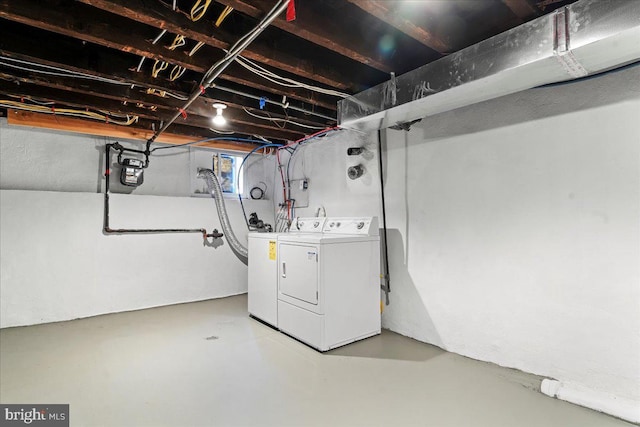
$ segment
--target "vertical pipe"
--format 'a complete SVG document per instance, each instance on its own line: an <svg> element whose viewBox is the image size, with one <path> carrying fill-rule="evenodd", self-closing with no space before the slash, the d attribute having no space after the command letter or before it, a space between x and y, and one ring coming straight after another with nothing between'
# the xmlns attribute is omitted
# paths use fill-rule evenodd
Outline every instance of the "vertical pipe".
<svg viewBox="0 0 640 427"><path fill-rule="evenodd" d="M110 154L111 144L106 144L105 149L105 179L104 202L103 232L108 233L109 227L109 193L110 171Z"/></svg>
<svg viewBox="0 0 640 427"><path fill-rule="evenodd" d="M386 210L384 186L383 162L382 159L382 130L378 130L378 150L379 164L380 186L381 190L382 212L383 235L384 243L384 276L385 284L384 288L386 299L386 305L389 305L390 281L388 251L387 226L386 221Z"/></svg>

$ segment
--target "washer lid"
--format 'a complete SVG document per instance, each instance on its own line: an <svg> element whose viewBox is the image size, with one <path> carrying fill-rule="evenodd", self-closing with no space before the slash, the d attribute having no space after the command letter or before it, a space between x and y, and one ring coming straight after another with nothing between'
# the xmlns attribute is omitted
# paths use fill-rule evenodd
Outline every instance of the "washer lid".
<svg viewBox="0 0 640 427"><path fill-rule="evenodd" d="M252 231L248 232L248 238L259 239L277 240L279 235L283 234L284 233L274 232L259 232Z"/></svg>

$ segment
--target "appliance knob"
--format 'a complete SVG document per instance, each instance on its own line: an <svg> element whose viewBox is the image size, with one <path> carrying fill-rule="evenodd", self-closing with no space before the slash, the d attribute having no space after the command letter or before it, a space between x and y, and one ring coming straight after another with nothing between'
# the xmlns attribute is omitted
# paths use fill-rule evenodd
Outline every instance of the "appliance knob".
<svg viewBox="0 0 640 427"><path fill-rule="evenodd" d="M338 227L340 227L341 223L339 222L337 222L336 225Z"/></svg>
<svg viewBox="0 0 640 427"><path fill-rule="evenodd" d="M357 227L359 230L363 228L365 224L364 222L359 222L357 225Z"/></svg>
<svg viewBox="0 0 640 427"><path fill-rule="evenodd" d="M330 227L334 227L335 223L334 224L333 222L329 224Z"/></svg>
<svg viewBox="0 0 640 427"><path fill-rule="evenodd" d="M319 221L316 221L316 223L315 221L313 225L315 229L316 228L319 226Z"/></svg>

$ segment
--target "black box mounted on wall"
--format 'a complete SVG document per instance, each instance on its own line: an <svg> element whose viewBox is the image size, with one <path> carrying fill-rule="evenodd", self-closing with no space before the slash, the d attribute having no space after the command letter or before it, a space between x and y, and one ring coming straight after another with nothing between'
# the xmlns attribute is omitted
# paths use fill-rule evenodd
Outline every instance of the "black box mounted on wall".
<svg viewBox="0 0 640 427"><path fill-rule="evenodd" d="M121 164L122 166L120 177L120 182L124 185L129 186L136 187L142 184L144 179L143 172L143 161L136 159L124 159Z"/></svg>

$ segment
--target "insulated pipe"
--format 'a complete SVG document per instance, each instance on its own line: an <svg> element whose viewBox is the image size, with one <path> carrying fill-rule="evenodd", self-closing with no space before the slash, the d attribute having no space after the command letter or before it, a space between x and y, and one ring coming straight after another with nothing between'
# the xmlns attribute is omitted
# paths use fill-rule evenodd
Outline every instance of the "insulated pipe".
<svg viewBox="0 0 640 427"><path fill-rule="evenodd" d="M151 145L159 135L167 129L176 119L180 117L183 113L213 82L235 59L280 13L284 11L291 0L282 0L276 4L260 23L250 32L244 36L233 45L222 59L212 66L204 76L201 85L194 90L182 108L157 131L154 134L147 142L147 146L146 151L148 152Z"/></svg>
<svg viewBox="0 0 640 427"><path fill-rule="evenodd" d="M222 189L216 176L211 169L199 168L198 170L197 177L205 179L210 193L215 201L219 218L223 231L226 236L231 248L235 251L237 255L245 260L248 260L248 251L246 247L242 245L235 235L232 229L226 209Z"/></svg>

